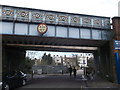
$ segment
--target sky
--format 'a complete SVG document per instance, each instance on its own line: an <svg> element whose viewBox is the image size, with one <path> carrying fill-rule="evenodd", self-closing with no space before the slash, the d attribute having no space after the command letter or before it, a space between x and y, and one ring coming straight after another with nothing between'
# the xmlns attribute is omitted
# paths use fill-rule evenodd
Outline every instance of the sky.
<svg viewBox="0 0 120 90"><path fill-rule="evenodd" d="M120 0L0 0L0 4L3 5L8 5L12 6L25 7L30 8L41 9L46 10L59 11L72 13L85 14L91 15L102 16L111 17L118 16L118 3Z"/></svg>

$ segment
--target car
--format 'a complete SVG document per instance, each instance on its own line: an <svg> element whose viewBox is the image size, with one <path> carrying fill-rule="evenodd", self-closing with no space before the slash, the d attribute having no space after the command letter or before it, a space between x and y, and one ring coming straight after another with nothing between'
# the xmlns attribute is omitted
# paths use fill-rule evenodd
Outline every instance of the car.
<svg viewBox="0 0 120 90"><path fill-rule="evenodd" d="M2 89L2 81L0 81L0 90Z"/></svg>
<svg viewBox="0 0 120 90"><path fill-rule="evenodd" d="M16 72L11 72L3 75L2 78L2 90L7 90L19 87L20 86L22 86L26 85L27 79L27 75L21 71L14 71Z"/></svg>

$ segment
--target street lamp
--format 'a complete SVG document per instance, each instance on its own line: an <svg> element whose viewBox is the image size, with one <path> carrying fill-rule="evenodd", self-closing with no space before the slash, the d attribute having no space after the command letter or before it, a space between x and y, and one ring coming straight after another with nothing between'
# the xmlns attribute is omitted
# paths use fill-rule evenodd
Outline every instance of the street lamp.
<svg viewBox="0 0 120 90"><path fill-rule="evenodd" d="M86 62L85 64L85 57L83 52L83 59L84 71L84 75L86 75L86 71L85 66Z"/></svg>

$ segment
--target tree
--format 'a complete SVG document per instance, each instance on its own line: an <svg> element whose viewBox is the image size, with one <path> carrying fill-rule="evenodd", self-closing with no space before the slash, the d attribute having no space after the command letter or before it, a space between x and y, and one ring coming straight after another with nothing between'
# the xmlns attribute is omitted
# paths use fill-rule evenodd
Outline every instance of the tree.
<svg viewBox="0 0 120 90"><path fill-rule="evenodd" d="M51 56L51 54L46 55L46 53L44 53L44 55L42 57L41 64L44 65L51 65L53 60Z"/></svg>
<svg viewBox="0 0 120 90"><path fill-rule="evenodd" d="M48 54L47 58L48 60L48 65L51 65L53 60L51 56L51 54Z"/></svg>
<svg viewBox="0 0 120 90"><path fill-rule="evenodd" d="M34 64L35 63L33 59L32 61L29 57L26 57L24 63L23 61L20 65L20 70L22 70L22 71L27 73L30 72L31 72L32 67Z"/></svg>
<svg viewBox="0 0 120 90"><path fill-rule="evenodd" d="M47 57L46 53L45 52L44 55L42 57L41 64L44 65L48 62L46 61Z"/></svg>

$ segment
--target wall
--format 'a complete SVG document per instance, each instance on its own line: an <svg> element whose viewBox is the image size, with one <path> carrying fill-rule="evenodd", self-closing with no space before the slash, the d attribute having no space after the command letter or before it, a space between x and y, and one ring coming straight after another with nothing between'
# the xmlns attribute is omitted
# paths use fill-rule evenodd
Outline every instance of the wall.
<svg viewBox="0 0 120 90"><path fill-rule="evenodd" d="M112 19L112 23L114 35L113 39L110 41L110 56L111 68L110 66L111 70L111 75L114 83L115 81L117 84L117 76L116 67L115 54L117 51L120 55L120 50L115 50L114 44L114 40L120 40L120 17L113 17Z"/></svg>
<svg viewBox="0 0 120 90"><path fill-rule="evenodd" d="M113 63L114 68L113 66L113 71L114 75L113 73L115 80L115 82L120 83L120 71L119 67L116 67L120 65L118 65L120 62L120 60L117 60L116 54L120 54L120 49L115 49L114 44L115 40L119 41L120 39L120 17L113 17L112 20L113 29L114 33L114 37L112 41L111 42L111 52L112 50L111 55L111 60L114 60L112 61ZM118 79L118 77L119 77L119 78Z"/></svg>
<svg viewBox="0 0 120 90"><path fill-rule="evenodd" d="M20 70L20 68L19 64L23 61L25 60L25 51L23 50L17 49L19 48L15 48L4 46L3 47L3 51L2 49L3 56L2 54L2 59L3 63L2 61L3 72L7 72L16 70Z"/></svg>

